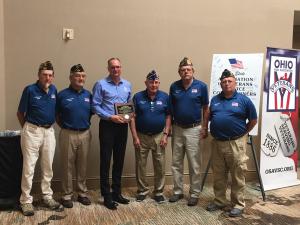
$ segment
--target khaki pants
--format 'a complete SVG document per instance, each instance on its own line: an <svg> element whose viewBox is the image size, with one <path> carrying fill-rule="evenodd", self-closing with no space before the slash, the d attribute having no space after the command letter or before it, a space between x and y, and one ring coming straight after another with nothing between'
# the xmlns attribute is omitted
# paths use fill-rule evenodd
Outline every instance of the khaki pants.
<svg viewBox="0 0 300 225"><path fill-rule="evenodd" d="M23 157L23 165L21 186L22 192L20 199L20 204L32 203L33 198L30 194L32 187L32 182L36 163L40 155L41 177L41 188L43 196L43 199L51 199L53 194L51 187L51 182L53 175L52 166L55 149L56 142L53 127L47 128L39 127L33 124L26 122L23 127L21 134L21 145Z"/></svg>
<svg viewBox="0 0 300 225"><path fill-rule="evenodd" d="M247 168L246 162L248 158L246 154L247 136L244 136L236 140L228 141L218 141L214 139L212 141L212 163L214 186L215 199L214 202L218 205L223 206L227 205L226 194L228 176L228 172L230 172L232 180L231 189L231 202L233 207L241 209L245 207L244 195L245 183L245 172Z"/></svg>
<svg viewBox="0 0 300 225"><path fill-rule="evenodd" d="M72 199L73 191L73 183L72 181L73 169L75 165L75 172L77 180L76 183L79 197L80 196L85 198L87 193L86 178L87 158L90 147L91 138L91 134L90 130L82 131L74 131L65 129L61 129L59 136L59 144L61 153L62 175L62 181L63 199L68 200Z"/></svg>
<svg viewBox="0 0 300 225"><path fill-rule="evenodd" d="M158 133L160 134L150 136L139 133L138 134L141 144L141 148L135 150L136 164L136 177L138 189L138 194L145 195L149 194L149 189L148 184L146 180L146 169L148 154L151 150L152 155L154 174L154 195L157 196L162 195L164 187L165 181L165 149L160 147L160 141L162 138L163 133Z"/></svg>
<svg viewBox="0 0 300 225"><path fill-rule="evenodd" d="M186 152L188 162L189 170L190 184L190 188L189 192L191 197L198 198L200 194L201 190L200 169L201 156L200 155L200 131L201 127L200 125L196 127L192 128L182 128L176 125L173 125L172 151L172 169L174 185L174 194L183 194L183 180L184 158Z"/></svg>

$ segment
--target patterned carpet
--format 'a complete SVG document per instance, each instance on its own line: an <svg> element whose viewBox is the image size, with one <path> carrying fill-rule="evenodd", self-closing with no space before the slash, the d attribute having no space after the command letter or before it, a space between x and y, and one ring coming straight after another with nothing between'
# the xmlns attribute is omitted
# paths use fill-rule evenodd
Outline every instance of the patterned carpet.
<svg viewBox="0 0 300 225"><path fill-rule="evenodd" d="M211 213L206 211L205 208L212 199L213 195L211 186L206 186L201 195L198 205L194 207L189 207L186 205L188 196L176 203L171 203L167 202L159 204L149 197L142 202L135 202L135 188L125 188L123 195L129 197L131 201L129 205L119 205L118 210L112 211L105 208L102 204L102 199L99 199L99 191L89 191L93 202L91 206L84 206L75 201L73 209L66 209L62 212L54 212L42 207L40 200L34 202L35 208L35 215L32 217L24 217L21 212L17 209L10 211L0 211L0 225L10 225L33 224L44 225L48 224L53 225L90 225L132 225L136 224L145 225L199 225L203 224L208 225L213 224L217 225L221 224L230 225L245 225L249 224L260 225L268 224L277 225L293 225L300 224L300 186L292 187L266 192L267 202L262 202L261 193L257 190L254 184L248 184L246 192L246 202L247 206L242 217L238 218L230 218L225 211L218 211ZM172 193L171 186L166 186L165 196L170 197ZM187 184L185 187L185 193L189 193ZM56 194L55 198L59 199L60 195ZM35 195L35 199L40 197Z"/></svg>

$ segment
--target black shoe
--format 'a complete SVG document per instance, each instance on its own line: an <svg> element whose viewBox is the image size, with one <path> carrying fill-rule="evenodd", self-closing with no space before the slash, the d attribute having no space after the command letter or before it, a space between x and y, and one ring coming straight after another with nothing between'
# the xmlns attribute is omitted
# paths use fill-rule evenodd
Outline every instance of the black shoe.
<svg viewBox="0 0 300 225"><path fill-rule="evenodd" d="M139 195L141 194L137 195L136 200L137 202L141 202L141 201L145 200L146 196L147 195Z"/></svg>
<svg viewBox="0 0 300 225"><path fill-rule="evenodd" d="M182 194L174 194L169 200L169 202L173 203L178 201L184 197L184 195Z"/></svg>
<svg viewBox="0 0 300 225"><path fill-rule="evenodd" d="M206 208L207 211L212 212L218 210L223 210L221 209L225 208L225 206L221 206L216 204L212 202L211 204L210 202Z"/></svg>
<svg viewBox="0 0 300 225"><path fill-rule="evenodd" d="M91 205L91 202L89 198L88 197L84 197L78 196L78 200L77 198L78 202L80 202L82 204L88 206L86 205Z"/></svg>
<svg viewBox="0 0 300 225"><path fill-rule="evenodd" d="M130 200L129 200L125 198L120 194L118 195L112 195L112 200L121 204L129 204Z"/></svg>
<svg viewBox="0 0 300 225"><path fill-rule="evenodd" d="M163 195L158 195L160 196L154 196L154 200L158 203L160 204L161 203L165 202L165 199Z"/></svg>
<svg viewBox="0 0 300 225"><path fill-rule="evenodd" d="M234 208L229 212L229 216L232 217L238 217L242 215L243 213L243 209Z"/></svg>
<svg viewBox="0 0 300 225"><path fill-rule="evenodd" d="M196 206L198 203L198 198L192 197L190 197L187 204L189 206Z"/></svg>
<svg viewBox="0 0 300 225"><path fill-rule="evenodd" d="M72 208L73 207L73 203L72 200L68 200L62 199L61 204L66 208Z"/></svg>
<svg viewBox="0 0 300 225"><path fill-rule="evenodd" d="M111 200L104 200L104 206L109 209L112 210L116 210L117 208L118 203L117 205L117 203Z"/></svg>

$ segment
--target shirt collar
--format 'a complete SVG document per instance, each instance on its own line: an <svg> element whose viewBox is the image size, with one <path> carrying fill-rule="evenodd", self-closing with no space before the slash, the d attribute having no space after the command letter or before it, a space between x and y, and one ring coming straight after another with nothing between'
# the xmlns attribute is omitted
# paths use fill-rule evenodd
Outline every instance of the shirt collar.
<svg viewBox="0 0 300 225"><path fill-rule="evenodd" d="M151 101L155 101L157 98L159 93L159 89L157 92L153 100L149 97L147 89L145 89L144 94L144 96L150 100Z"/></svg>
<svg viewBox="0 0 300 225"><path fill-rule="evenodd" d="M77 93L82 93L83 92L83 88L82 87L79 91L74 89L70 84L69 86L69 90L70 90Z"/></svg>
<svg viewBox="0 0 300 225"><path fill-rule="evenodd" d="M229 99L227 100L236 98L236 96L238 92L235 90L233 94L230 98L225 98L223 90L220 94L220 96L224 99Z"/></svg>
<svg viewBox="0 0 300 225"><path fill-rule="evenodd" d="M36 85L39 89L41 91L45 93L47 93L40 85L38 79L35 84L36 84ZM48 90L48 94L49 92L52 88L52 84L50 84Z"/></svg>
<svg viewBox="0 0 300 225"><path fill-rule="evenodd" d="M114 85L114 83L111 77L110 76L109 74L106 79L108 81L106 82L113 83ZM120 76L120 80L119 84L123 83L123 80Z"/></svg>

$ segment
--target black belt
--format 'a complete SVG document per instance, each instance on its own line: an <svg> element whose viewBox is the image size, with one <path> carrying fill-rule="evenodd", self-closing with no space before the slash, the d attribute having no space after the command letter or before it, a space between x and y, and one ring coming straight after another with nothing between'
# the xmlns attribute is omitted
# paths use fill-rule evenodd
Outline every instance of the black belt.
<svg viewBox="0 0 300 225"><path fill-rule="evenodd" d="M198 122L190 124L181 124L174 121L174 124L182 128L193 128L200 125L201 123L202 122Z"/></svg>
<svg viewBox="0 0 300 225"><path fill-rule="evenodd" d="M65 129L75 131L80 131L80 132L88 130L90 128L62 128Z"/></svg>
<svg viewBox="0 0 300 225"><path fill-rule="evenodd" d="M155 133L147 132L149 133L138 132L144 135L151 136L157 135L158 134L162 132Z"/></svg>
<svg viewBox="0 0 300 225"><path fill-rule="evenodd" d="M214 139L216 139L218 141L229 141L236 140L244 136L244 134L241 135L232 137L224 138L220 138L214 137Z"/></svg>
<svg viewBox="0 0 300 225"><path fill-rule="evenodd" d="M30 123L39 127L45 128L48 129L53 125L45 124L47 125L36 124L38 123L28 122Z"/></svg>

